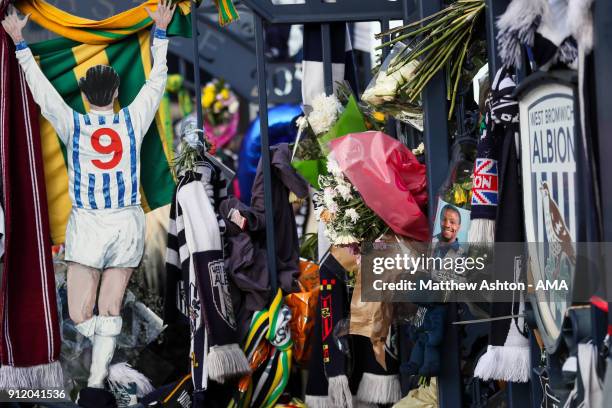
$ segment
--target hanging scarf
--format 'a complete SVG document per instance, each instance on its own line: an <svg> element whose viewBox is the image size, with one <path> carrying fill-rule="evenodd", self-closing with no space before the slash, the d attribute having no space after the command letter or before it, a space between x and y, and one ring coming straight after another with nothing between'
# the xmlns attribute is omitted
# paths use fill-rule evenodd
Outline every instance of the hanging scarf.
<svg viewBox="0 0 612 408"><path fill-rule="evenodd" d="M16 5L23 14L31 14L31 19L41 26L63 37L76 41L88 44L108 44L126 37L154 23L146 12L145 7L155 11L159 0L148 0L135 7L100 21L88 19L72 15L52 5L44 0L18 0ZM224 25L238 19L238 15L233 4L232 0L215 0L219 13L219 23ZM190 13L190 1L182 0L176 4L184 16Z"/></svg>
<svg viewBox="0 0 612 408"><path fill-rule="evenodd" d="M529 342L524 332L524 318L519 317L492 321L490 326L489 343L486 353L480 358L475 369L475 376L487 380L500 380L514 382L528 382L531 368ZM516 126L510 126L506 128L502 149L502 164L500 168L500 202L496 222L496 242L524 242L523 220L522 189L519 178L519 164L515 140ZM522 272L522 261L515 258L515 254L510 251L496 251L494 263L495 278L501 281L516 281ZM518 294L516 302L492 302L491 307L491 317L499 317L524 313L524 304L522 298L522 294ZM505 271L509 271L508 265L514 265L514 276L503 276Z"/></svg>
<svg viewBox="0 0 612 408"><path fill-rule="evenodd" d="M355 381L357 375L361 375L357 391L357 398L360 403L376 405L381 404L385 405L394 403L400 400L401 396L401 388L399 374L399 362L397 344L397 337L395 328L390 328L384 347L384 365L380 364L368 337L356 335L352 336L353 354L355 357L354 361L353 376Z"/></svg>
<svg viewBox="0 0 612 408"><path fill-rule="evenodd" d="M506 68L501 68L496 73L488 96L485 102L484 123L484 128L477 146L477 157L474 164L471 206L471 221L468 236L468 243L474 243L491 244L495 238L495 220L497 212L499 179L498 174L501 147L504 137L506 126L515 126L518 122L518 102L511 97L516 86Z"/></svg>
<svg viewBox="0 0 612 408"><path fill-rule="evenodd" d="M325 375L321 375L321 371L312 372L312 363L308 382L306 399L308 405L321 406L352 407L352 395L349 383L348 372L348 366L349 362L345 350L340 349L334 330L339 322L347 318L349 314L349 302L345 277L346 271L333 255L329 254L322 260L320 267L320 277L321 285L319 294L320 330L315 326L315 336L319 335L321 340L321 347L314 345L311 360L323 359L323 371ZM325 382L329 383L325 394L319 394L323 388ZM310 389L317 394L309 394Z"/></svg>
<svg viewBox="0 0 612 408"><path fill-rule="evenodd" d="M253 373L242 378L228 408L239 408L253 407L270 408L274 406L287 385L291 371L292 353L293 344L289 327L291 316L289 308L282 301L282 291L279 289L269 309L256 312L253 316L244 349L250 364Z"/></svg>
<svg viewBox="0 0 612 408"><path fill-rule="evenodd" d="M2 321L0 332L0 353L2 366L0 370L0 389L18 388L24 389L63 387L63 378L59 358L61 344L56 299L54 272L51 256L51 245L42 160L37 109L15 57L15 49L4 29L0 28L0 126L0 146L1 172L3 191L2 203L5 213L5 249L0 298L0 314ZM0 16L4 16L9 1L0 0Z"/></svg>
<svg viewBox="0 0 612 408"><path fill-rule="evenodd" d="M167 303L175 300L179 310L190 319L192 337L191 342L192 375L196 392L206 390L208 383L208 378L221 383L230 378L243 375L250 371L246 357L238 345L238 338L232 302L227 277L224 268L220 222L215 211L214 204L219 196L218 182L219 172L209 162L193 171L188 171L180 178L172 205L167 254L167 270L169 279ZM166 312L166 318L176 317L177 312Z"/></svg>

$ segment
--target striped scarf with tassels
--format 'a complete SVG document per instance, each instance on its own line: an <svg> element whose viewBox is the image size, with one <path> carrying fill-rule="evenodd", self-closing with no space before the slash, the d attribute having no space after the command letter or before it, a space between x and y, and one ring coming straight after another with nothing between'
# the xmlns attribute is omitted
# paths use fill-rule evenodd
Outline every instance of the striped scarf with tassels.
<svg viewBox="0 0 612 408"><path fill-rule="evenodd" d="M40 136L38 128L38 111L26 84L25 78L16 61L14 45L4 30L0 27L0 147L2 198L2 206L5 212L5 251L0 296L0 362L0 389L25 389L63 387L62 370L59 361L61 341L56 299L54 272L51 256L51 246ZM0 0L0 16L4 15L10 1Z"/></svg>
<svg viewBox="0 0 612 408"><path fill-rule="evenodd" d="M228 408L241 408L254 407L269 408L274 407L288 383L291 370L293 341L290 334L289 323L291 319L291 313L288 307L284 304L281 290L279 289L269 309L265 309L257 312L253 315L252 322L247 337L244 350L251 367L252 373L242 378Z"/></svg>

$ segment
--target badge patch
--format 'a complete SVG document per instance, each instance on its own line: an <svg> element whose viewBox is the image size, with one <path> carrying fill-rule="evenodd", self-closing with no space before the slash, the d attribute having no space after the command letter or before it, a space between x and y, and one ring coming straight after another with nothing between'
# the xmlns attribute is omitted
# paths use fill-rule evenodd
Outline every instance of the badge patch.
<svg viewBox="0 0 612 408"><path fill-rule="evenodd" d="M209 263L209 274L213 296L213 301L216 311L231 328L236 329L236 323L234 315L231 297L228 283L227 276L224 270L224 264L223 260L218 260Z"/></svg>

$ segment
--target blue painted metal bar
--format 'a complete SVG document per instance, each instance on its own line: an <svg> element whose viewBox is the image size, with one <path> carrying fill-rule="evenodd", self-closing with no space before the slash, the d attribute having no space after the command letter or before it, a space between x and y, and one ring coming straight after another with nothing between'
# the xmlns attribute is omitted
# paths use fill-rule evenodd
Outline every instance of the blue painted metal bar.
<svg viewBox="0 0 612 408"><path fill-rule="evenodd" d="M346 0L329 3L318 0L310 1L300 4L287 5L273 4L271 0L242 0L240 1L271 24L283 23L300 24L309 22L318 23L341 22L376 21L385 18L389 20L401 20L403 16L403 8L399 6L399 2L386 0L358 0L350 2L350 9L348 9Z"/></svg>
<svg viewBox="0 0 612 408"><path fill-rule="evenodd" d="M609 79L609 74L612 63L612 48L608 45L612 43L612 2L599 0L594 2L593 16L594 20L594 43L601 46L594 46L594 66L596 87L595 91L597 112L597 139L599 158L599 180L605 180L612 172L612 162L609 158L612 154L612 117L609 112L612 101L612 83ZM602 228L604 242L612 242L612 182L600 182L600 191L603 223ZM607 264L603 266L606 274L606 293L609 300L612 295L612 278L610 272L612 265ZM612 325L612 313L608 313L608 323ZM609 310L612 310L612 302L608 302Z"/></svg>
<svg viewBox="0 0 612 408"><path fill-rule="evenodd" d="M426 154L426 161L428 180L429 212L430 224L435 220L438 192L449 172L449 141L447 121L448 107L446 97L445 77L443 72L438 72L425 88L422 95L424 114L424 139ZM441 347L446 357L442 359L438 385L439 407L444 408L457 407L462 406L462 382L460 368L460 356L458 328L450 323L457 321L457 303L448 303L448 309L446 327L447 332ZM419 0L419 13L420 19L426 17L444 8L443 0Z"/></svg>
<svg viewBox="0 0 612 408"><path fill-rule="evenodd" d="M536 372L532 369L530 377L530 402L531 402L530 406L536 408L541 406L541 404L543 397L543 392L542 387L540 383L540 378ZM541 362L541 352L540 347L533 331L530 331L529 336L530 347L530 351L531 367L537 367ZM528 404L524 406L529 406Z"/></svg>
<svg viewBox="0 0 612 408"><path fill-rule="evenodd" d="M197 123L198 130L203 128L203 117L201 101L201 90L200 67L200 62L198 45L197 20L198 9L195 0L191 0L191 13L192 33L193 55L194 82L196 103L195 104Z"/></svg>
<svg viewBox="0 0 612 408"><path fill-rule="evenodd" d="M429 206L429 216L432 223L435 218L438 191L447 177L449 169L449 148L447 119L448 107L446 98L445 77L443 72L438 72L425 88L422 95L424 114L424 139L426 151L426 160L428 180ZM419 0L419 11L421 19L440 10L444 3L440 0Z"/></svg>
<svg viewBox="0 0 612 408"><path fill-rule="evenodd" d="M496 21L498 16L504 12L511 0L486 0L486 10L485 8L487 47L488 59L490 78L493 78L494 73L501 67L499 55L497 49L496 37L497 33Z"/></svg>
<svg viewBox="0 0 612 408"><path fill-rule="evenodd" d="M381 22L381 31L384 32L389 30L389 20L387 19L382 19ZM382 50L382 58L383 62L386 57L387 57L390 52L391 47L389 46L384 46ZM390 39L388 35L382 38L382 43L386 42Z"/></svg>
<svg viewBox="0 0 612 408"><path fill-rule="evenodd" d="M263 22L259 15L254 15L257 64L257 72L259 89L258 93L261 142L261 158L263 173L264 195L266 230L267 264L270 280L270 285L273 296L276 292L277 286L276 245L274 223L274 211L272 197L271 165L270 160L268 115L267 96L267 85L265 67Z"/></svg>
<svg viewBox="0 0 612 408"><path fill-rule="evenodd" d="M331 49L331 38L330 23L321 24L321 33L323 65L324 69L324 81L325 93L329 95L333 94L332 52Z"/></svg>

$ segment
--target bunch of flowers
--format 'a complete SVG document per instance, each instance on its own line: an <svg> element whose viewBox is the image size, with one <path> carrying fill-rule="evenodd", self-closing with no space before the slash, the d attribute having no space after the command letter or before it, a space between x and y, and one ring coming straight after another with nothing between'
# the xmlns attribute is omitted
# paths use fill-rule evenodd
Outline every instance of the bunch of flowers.
<svg viewBox="0 0 612 408"><path fill-rule="evenodd" d="M330 130L337 121L344 108L337 96L333 95L327 96L324 93L314 98L311 105L304 106L304 110L305 114L297 119L296 124L298 128L298 144L297 142L295 157L300 160L316 160L324 156L319 144L317 137L324 135Z"/></svg>
<svg viewBox="0 0 612 408"><path fill-rule="evenodd" d="M393 48L391 52L380 67L378 71L362 95L361 100L367 104L374 111L387 113L399 120L409 124L420 131L423 131L423 111L418 100L411 100L408 95L409 87L407 90L406 86L414 77L420 62L417 60L411 61L397 69L392 69L390 66L396 58L402 52L405 47L404 43L398 43Z"/></svg>
<svg viewBox="0 0 612 408"><path fill-rule="evenodd" d="M323 222L325 228L324 233L333 245L346 246L357 246L364 241L373 241L389 229L381 218L368 207L354 187L342 172L339 166L333 159L329 158L327 164L328 175L319 175L319 182L321 191L314 195L315 214L318 220Z"/></svg>
<svg viewBox="0 0 612 408"><path fill-rule="evenodd" d="M203 89L202 96L203 117L205 130L208 137L217 147L221 147L237 134L239 118L239 101L228 85L222 80L215 79L207 84Z"/></svg>
<svg viewBox="0 0 612 408"><path fill-rule="evenodd" d="M213 126L228 123L232 117L238 112L239 104L238 100L229 87L223 80L214 79L203 88L202 95L202 104L204 115L204 120L209 124Z"/></svg>
<svg viewBox="0 0 612 408"><path fill-rule="evenodd" d="M399 93L406 94L410 102L417 102L423 89L436 74L445 69L447 77L447 99L451 101L448 116L449 120L454 110L460 81L464 75L464 70L469 58L469 49L477 43L473 35L478 17L485 9L485 0L459 0L452 3L446 8L421 20L378 34L375 38L382 39L390 35L391 39L376 48L380 48L396 44L401 46L401 50L393 58L386 71L386 76L398 77ZM393 80L386 81L382 84L389 82L389 90L397 84ZM408 46L403 46L403 42L408 42Z"/></svg>

